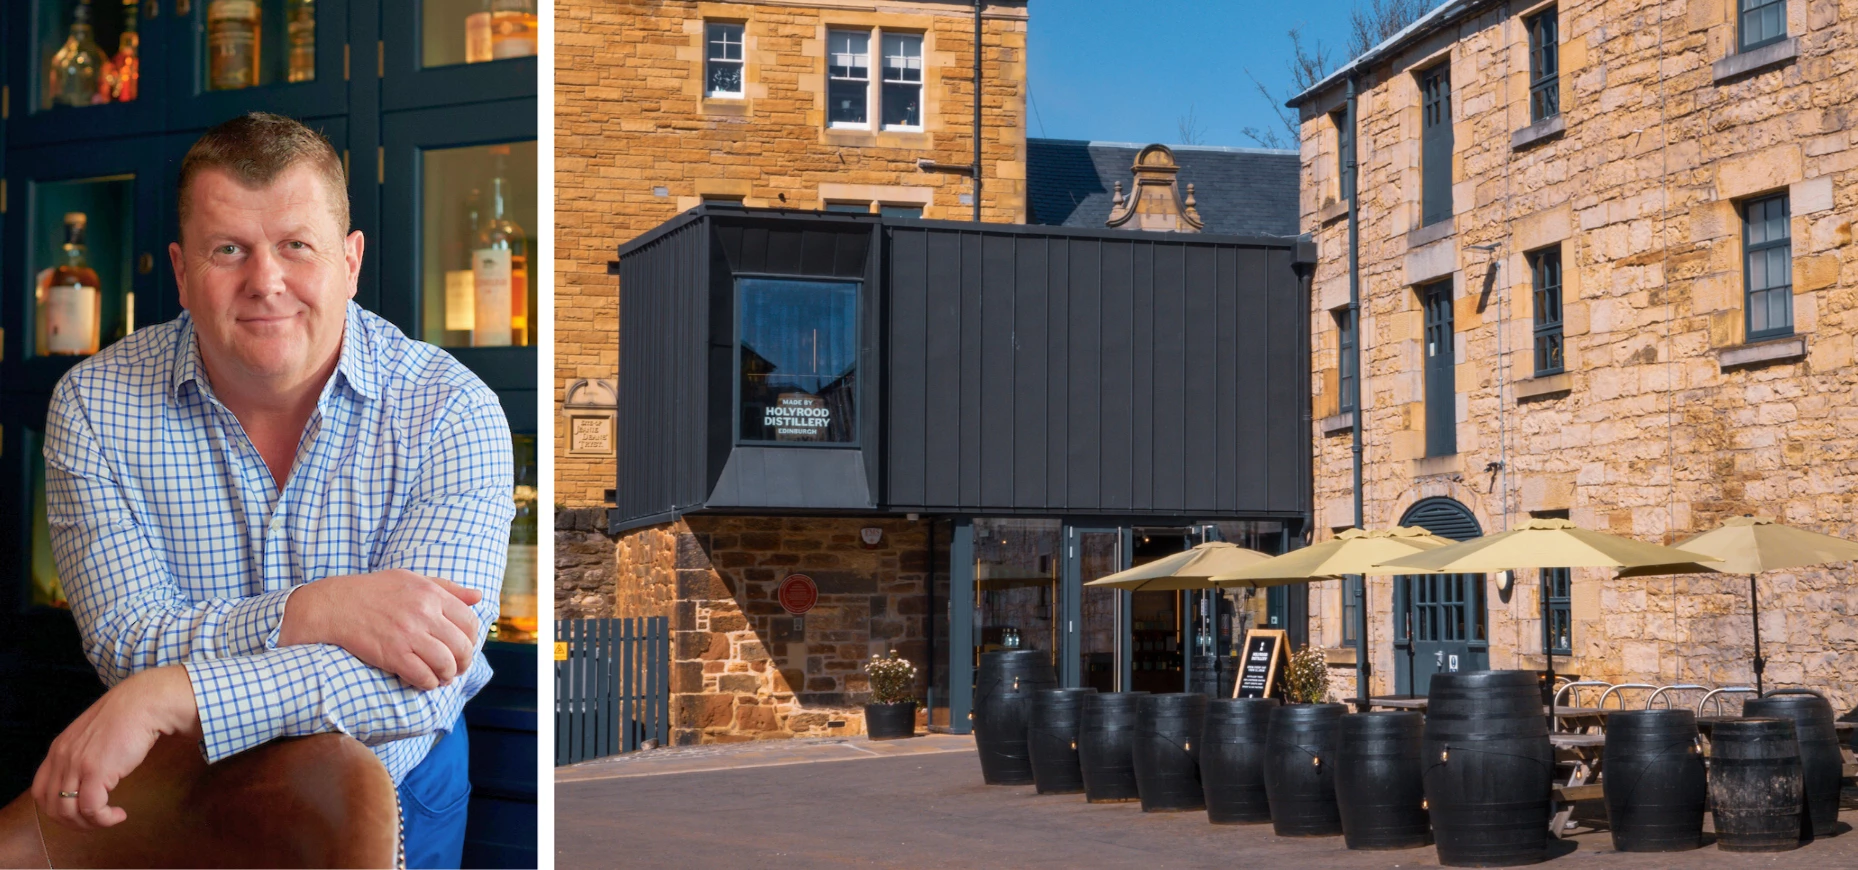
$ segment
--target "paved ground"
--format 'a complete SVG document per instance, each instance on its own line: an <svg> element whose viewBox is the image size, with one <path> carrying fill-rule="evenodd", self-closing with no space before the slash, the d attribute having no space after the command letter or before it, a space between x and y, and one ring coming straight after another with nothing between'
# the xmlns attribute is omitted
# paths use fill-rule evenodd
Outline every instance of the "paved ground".
<svg viewBox="0 0 1858 870"><path fill-rule="evenodd" d="M1437 867L1433 848L1388 852L1349 852L1338 837L1303 840L1275 837L1268 826L1211 826L1200 813L1144 814L1133 804L1090 805L1079 796L1036 796L1029 787L983 786L971 739L948 734L901 741L842 739L658 750L560 769L556 786L557 866L565 868L750 866L773 862L792 867L886 866L971 868L1223 868L1267 862L1271 869ZM1858 868L1858 833L1850 832L1777 855L1738 855L1705 849L1673 855L1631 855L1614 852L1605 832L1587 833L1564 841L1548 868Z"/></svg>

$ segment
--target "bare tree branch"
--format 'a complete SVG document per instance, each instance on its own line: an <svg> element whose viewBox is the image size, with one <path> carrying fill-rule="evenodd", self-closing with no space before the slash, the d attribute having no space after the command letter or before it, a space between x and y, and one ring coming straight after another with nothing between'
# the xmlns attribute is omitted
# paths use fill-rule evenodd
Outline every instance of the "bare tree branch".
<svg viewBox="0 0 1858 870"><path fill-rule="evenodd" d="M1198 145L1205 144L1206 125L1198 119L1195 105L1191 104L1188 112L1180 117L1177 122L1179 137L1179 144L1186 145Z"/></svg>
<svg viewBox="0 0 1858 870"><path fill-rule="evenodd" d="M1366 6L1357 5L1350 12L1351 35L1349 49L1350 57L1358 57L1424 15L1433 4L1427 0L1369 0Z"/></svg>

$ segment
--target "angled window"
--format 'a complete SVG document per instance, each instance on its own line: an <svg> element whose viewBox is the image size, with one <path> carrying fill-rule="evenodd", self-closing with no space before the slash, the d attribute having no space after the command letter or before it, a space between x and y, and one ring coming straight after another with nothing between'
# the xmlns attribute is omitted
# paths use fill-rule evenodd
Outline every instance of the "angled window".
<svg viewBox="0 0 1858 870"><path fill-rule="evenodd" d="M1540 569L1543 587L1541 591L1547 602L1548 621L1545 625L1544 643L1546 651L1558 655L1572 655L1571 632L1571 568L1544 568Z"/></svg>
<svg viewBox="0 0 1858 870"><path fill-rule="evenodd" d="M831 30L828 34L828 125L836 127L868 128L870 65L869 46L871 35L865 31Z"/></svg>
<svg viewBox="0 0 1858 870"><path fill-rule="evenodd" d="M744 62L744 25L739 23L727 23L711 22L706 25L706 54L705 95L714 98L743 98Z"/></svg>
<svg viewBox="0 0 1858 870"><path fill-rule="evenodd" d="M1338 335L1338 412L1351 412L1357 407L1358 393L1358 346L1354 311L1348 308L1341 308L1334 312Z"/></svg>
<svg viewBox="0 0 1858 870"><path fill-rule="evenodd" d="M1744 204L1744 239L1746 338L1750 341L1793 334L1791 271L1790 209L1788 195L1782 194L1750 201Z"/></svg>
<svg viewBox="0 0 1858 870"><path fill-rule="evenodd" d="M871 211L869 203L863 202L827 202L824 207L824 211L838 213L852 213L867 214Z"/></svg>
<svg viewBox="0 0 1858 870"><path fill-rule="evenodd" d="M1559 70L1557 9L1551 7L1525 21L1529 37L1530 61L1530 91L1531 122L1537 122L1560 115L1558 77Z"/></svg>
<svg viewBox="0 0 1858 870"><path fill-rule="evenodd" d="M857 336L858 284L853 282L743 278L738 280L738 371L739 441L746 443L852 443L856 441Z"/></svg>
<svg viewBox="0 0 1858 870"><path fill-rule="evenodd" d="M1337 132L1337 163L1338 193L1342 201L1348 201L1353 195L1353 180L1349 172L1350 152L1353 146L1346 111L1332 112L1330 118Z"/></svg>
<svg viewBox="0 0 1858 870"><path fill-rule="evenodd" d="M1738 36L1739 50L1744 52L1786 39L1786 0L1737 0L1738 10Z"/></svg>
<svg viewBox="0 0 1858 870"><path fill-rule="evenodd" d="M1447 279L1419 288L1424 310L1424 371L1426 456L1441 456L1456 453L1456 400L1454 352L1455 331L1451 279Z"/></svg>
<svg viewBox="0 0 1858 870"><path fill-rule="evenodd" d="M1422 225L1429 225L1452 218L1452 173L1453 141L1449 63L1442 63L1419 75L1422 105Z"/></svg>
<svg viewBox="0 0 1858 870"><path fill-rule="evenodd" d="M1565 368L1563 352L1562 283L1562 264L1560 247L1556 246L1529 254L1532 276L1534 312L1534 372L1537 377L1562 372Z"/></svg>
<svg viewBox="0 0 1858 870"><path fill-rule="evenodd" d="M923 36L919 34L903 34L883 33L882 38L883 58L881 104L883 129L921 130L922 126L923 76Z"/></svg>

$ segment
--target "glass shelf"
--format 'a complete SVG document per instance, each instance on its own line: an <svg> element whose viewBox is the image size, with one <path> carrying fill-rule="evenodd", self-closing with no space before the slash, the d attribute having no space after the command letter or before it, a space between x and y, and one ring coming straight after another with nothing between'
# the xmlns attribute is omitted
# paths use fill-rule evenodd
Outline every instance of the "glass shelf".
<svg viewBox="0 0 1858 870"><path fill-rule="evenodd" d="M536 225L537 143L530 141L495 145L423 150L421 173L421 338L441 347L490 347L525 346L534 343L537 317L536 276L530 257L535 246L531 233Z"/></svg>
<svg viewBox="0 0 1858 870"><path fill-rule="evenodd" d="M25 430L24 447L28 455L29 475L28 484L32 499L31 514L29 569L30 586L28 604L34 606L68 607L54 562L49 537L44 459L42 453L42 436L38 431Z"/></svg>
<svg viewBox="0 0 1858 870"><path fill-rule="evenodd" d="M139 0L38 0L34 39L35 74L37 99L31 101L35 111L60 111L136 100L140 89Z"/></svg>
<svg viewBox="0 0 1858 870"><path fill-rule="evenodd" d="M92 178L31 184L28 239L29 332L29 356L87 356L135 328L133 229L135 218L135 176L117 175ZM86 273L80 262L69 260L68 239L80 240L90 272ZM80 235L72 234L74 224L80 226Z"/></svg>
<svg viewBox="0 0 1858 870"><path fill-rule="evenodd" d="M316 76L317 0L195 0L202 8L195 27L202 28L203 38L198 40L200 81L206 91L224 91L279 84L313 82Z"/></svg>
<svg viewBox="0 0 1858 870"><path fill-rule="evenodd" d="M512 59L537 55L540 25L534 0L426 0L421 5L420 38L421 42L420 65L427 68Z"/></svg>
<svg viewBox="0 0 1858 870"><path fill-rule="evenodd" d="M536 437L531 434L517 434L512 437L515 474L514 495L517 511L513 521L506 568L500 602L500 616L491 639L509 642L534 643L538 627L537 594L537 468Z"/></svg>

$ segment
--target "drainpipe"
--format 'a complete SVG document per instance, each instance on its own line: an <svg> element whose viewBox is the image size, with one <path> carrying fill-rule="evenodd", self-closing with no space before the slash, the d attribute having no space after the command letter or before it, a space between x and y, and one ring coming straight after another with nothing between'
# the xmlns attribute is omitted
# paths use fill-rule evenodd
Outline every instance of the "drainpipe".
<svg viewBox="0 0 1858 870"><path fill-rule="evenodd" d="M1363 421L1366 395L1362 348L1365 343L1360 300L1358 177L1358 103L1356 79L1351 76L1346 83L1346 123L1348 127L1348 144L1343 181L1347 198L1349 301L1349 317L1355 333L1355 396L1352 428L1353 525L1365 529L1365 516L1363 486ZM1364 702L1368 699L1372 672L1368 635L1369 613L1367 587L1364 576L1356 575L1355 582L1359 594L1357 637L1357 668L1358 698Z"/></svg>
<svg viewBox="0 0 1858 870"><path fill-rule="evenodd" d="M973 6L974 12L973 95L973 130L974 136L972 169L973 222L982 222L982 69L981 56L983 45L983 28L982 13L984 0L974 0Z"/></svg>

